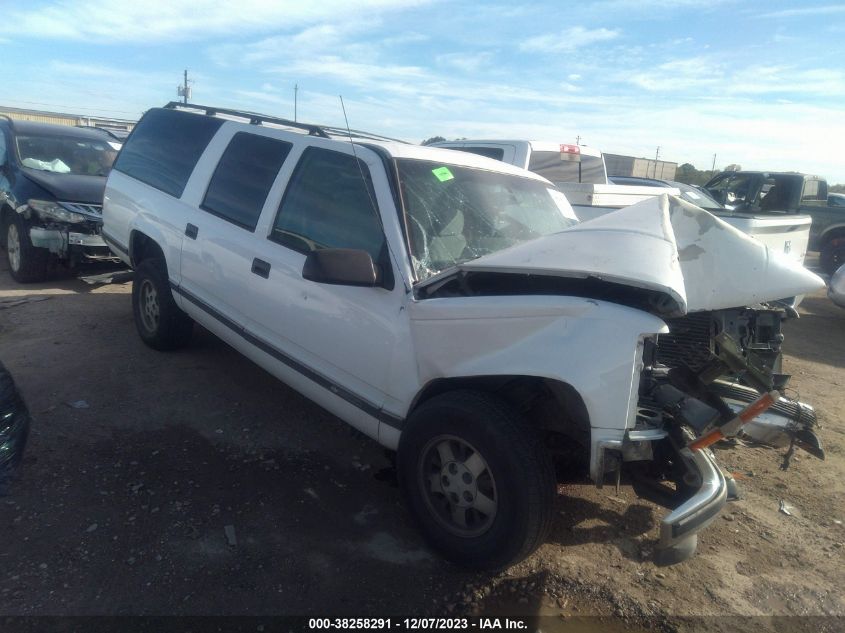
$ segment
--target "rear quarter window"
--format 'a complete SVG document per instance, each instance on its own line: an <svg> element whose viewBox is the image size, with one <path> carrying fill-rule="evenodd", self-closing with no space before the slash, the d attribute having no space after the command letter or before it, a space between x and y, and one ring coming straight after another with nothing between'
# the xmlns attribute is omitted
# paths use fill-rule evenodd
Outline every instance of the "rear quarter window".
<svg viewBox="0 0 845 633"><path fill-rule="evenodd" d="M559 152L535 151L530 155L528 169L546 178L555 184L562 183L572 183L607 184L605 167L602 158L581 154L580 161L574 160L572 155L565 155Z"/></svg>
<svg viewBox="0 0 845 633"><path fill-rule="evenodd" d="M222 119L172 110L154 109L147 112L135 128L120 153L114 165L114 169L156 188L174 197L180 197L197 162L214 135L223 123Z"/></svg>
<svg viewBox="0 0 845 633"><path fill-rule="evenodd" d="M503 148L475 146L466 146L468 147L456 148L463 151L502 161L504 157L504 152Z"/></svg>
<svg viewBox="0 0 845 633"><path fill-rule="evenodd" d="M255 228L269 191L278 173L292 146L290 143L260 135L241 132L235 134L223 154L211 179L201 208L206 211L251 231Z"/></svg>

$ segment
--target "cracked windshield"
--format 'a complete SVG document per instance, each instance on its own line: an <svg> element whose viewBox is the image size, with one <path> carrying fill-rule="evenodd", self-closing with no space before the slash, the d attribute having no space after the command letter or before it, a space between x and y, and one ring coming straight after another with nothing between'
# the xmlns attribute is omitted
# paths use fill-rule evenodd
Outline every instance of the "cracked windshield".
<svg viewBox="0 0 845 633"><path fill-rule="evenodd" d="M527 178L465 167L418 160L398 160L398 167L407 218L412 260L419 280L424 280L455 265L499 251L514 245L563 230L578 222L560 193L543 182Z"/></svg>

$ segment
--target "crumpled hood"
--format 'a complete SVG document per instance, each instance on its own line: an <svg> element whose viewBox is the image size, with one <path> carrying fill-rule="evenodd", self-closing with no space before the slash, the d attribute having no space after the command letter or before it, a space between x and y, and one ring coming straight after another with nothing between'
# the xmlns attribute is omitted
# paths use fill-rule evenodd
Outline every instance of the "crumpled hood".
<svg viewBox="0 0 845 633"><path fill-rule="evenodd" d="M821 278L704 210L673 196L663 194L558 233L539 238L462 264L457 269L467 272L494 272L545 275L579 279L596 278L606 281L665 293L677 302L680 313L732 308L801 295L825 287Z"/></svg>
<svg viewBox="0 0 845 633"><path fill-rule="evenodd" d="M106 177L99 176L56 173L30 168L22 168L23 172L27 178L47 190L59 201L79 202L93 204L103 204Z"/></svg>

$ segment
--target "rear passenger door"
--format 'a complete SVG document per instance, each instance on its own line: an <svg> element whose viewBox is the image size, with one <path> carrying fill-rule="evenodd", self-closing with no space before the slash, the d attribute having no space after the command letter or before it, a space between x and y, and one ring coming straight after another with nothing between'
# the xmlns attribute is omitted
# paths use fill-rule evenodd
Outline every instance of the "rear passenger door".
<svg viewBox="0 0 845 633"><path fill-rule="evenodd" d="M186 225L181 259L182 284L180 289L183 299L208 312L219 321L228 321L236 330L244 327L251 298L249 284L255 256L256 228L269 193L292 146L287 142L263 133L259 130L247 132L235 127L234 133L220 133L195 172L206 176L201 180L191 183L189 195L195 202L195 212Z"/></svg>
<svg viewBox="0 0 845 633"><path fill-rule="evenodd" d="M252 330L261 341L271 347L275 357L372 417L376 416L384 401L390 361L396 348L405 288L392 264L379 213L379 207L394 209L384 170L375 154L362 148L357 150L358 159L350 152L310 146L305 149L292 173L278 208L269 219L264 239L256 241L256 256L266 267L251 276L249 305ZM323 284L303 279L302 272L307 253L325 247L366 250L380 267L387 287L359 287ZM360 427L374 437L374 428Z"/></svg>

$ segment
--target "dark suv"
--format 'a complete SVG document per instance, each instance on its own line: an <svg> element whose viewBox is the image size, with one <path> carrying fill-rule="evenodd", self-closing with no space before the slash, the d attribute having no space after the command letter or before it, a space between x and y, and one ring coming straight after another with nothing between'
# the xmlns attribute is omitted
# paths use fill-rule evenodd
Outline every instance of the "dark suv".
<svg viewBox="0 0 845 633"><path fill-rule="evenodd" d="M114 259L100 235L102 223L102 204L106 177L121 146L114 138L99 130L21 121L0 117L0 243L6 250L10 272L17 282L34 282L45 278L51 266L60 263L71 267L82 261Z"/></svg>

